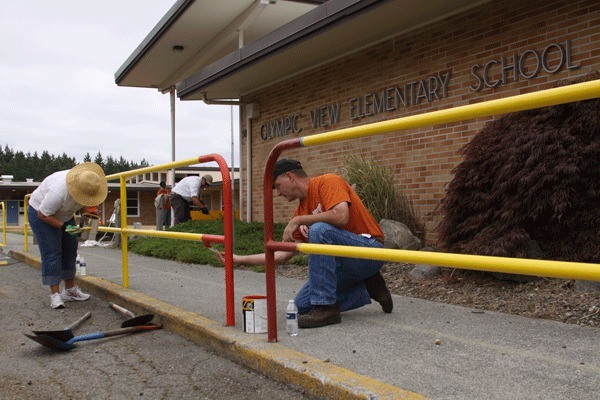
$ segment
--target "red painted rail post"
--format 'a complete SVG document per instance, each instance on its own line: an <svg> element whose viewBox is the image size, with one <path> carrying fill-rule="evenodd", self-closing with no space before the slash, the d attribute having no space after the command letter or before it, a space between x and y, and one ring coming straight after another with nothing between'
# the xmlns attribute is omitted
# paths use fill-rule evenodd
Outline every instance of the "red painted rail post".
<svg viewBox="0 0 600 400"><path fill-rule="evenodd" d="M222 176L223 188L224 214L224 230L225 264L225 283L226 289L225 293L226 301L226 326L235 326L235 312L234 289L233 260L233 219L232 196L231 192L232 184L226 162L223 157L217 154L209 154L198 158L199 163L203 163L211 161L215 161L218 165Z"/></svg>
<svg viewBox="0 0 600 400"><path fill-rule="evenodd" d="M285 149L301 147L301 143L300 139L292 139L280 143L273 148L269 156L265 167L263 192L265 244L265 265L266 269L265 274L266 282L267 312L268 342L277 342L277 314L276 299L275 272L274 250L272 244L274 244L274 227L273 204L273 173L276 162L281 152Z"/></svg>

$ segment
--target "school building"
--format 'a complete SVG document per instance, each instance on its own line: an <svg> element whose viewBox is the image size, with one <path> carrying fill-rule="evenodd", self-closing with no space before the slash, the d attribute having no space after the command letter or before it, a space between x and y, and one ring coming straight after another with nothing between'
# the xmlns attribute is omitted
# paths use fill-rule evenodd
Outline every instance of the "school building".
<svg viewBox="0 0 600 400"><path fill-rule="evenodd" d="M595 0L526 0L484 1L462 0L428 1L396 0L336 0L322 1L246 0L215 1L205 0L178 0L115 74L117 85L146 87L168 92L183 101L203 101L209 104L237 104L240 112L240 215L243 220L263 221L263 177L266 160L274 145L284 140L350 127L552 88L562 81L569 80L600 70L600 3ZM397 185L412 202L427 224L428 237L434 239L432 232L438 221L429 216L444 195L445 186L452 178L452 169L462 161L461 149L492 117L392 133L284 152L282 157L298 159L310 175L340 171L348 155L359 154L393 168ZM296 205L275 198L275 221L286 222Z"/></svg>

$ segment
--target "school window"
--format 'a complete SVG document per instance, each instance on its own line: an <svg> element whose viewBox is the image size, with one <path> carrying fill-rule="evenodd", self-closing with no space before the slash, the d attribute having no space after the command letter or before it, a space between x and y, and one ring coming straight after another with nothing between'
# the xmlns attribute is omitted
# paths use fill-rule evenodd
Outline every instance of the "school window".
<svg viewBox="0 0 600 400"><path fill-rule="evenodd" d="M139 217L140 213L139 212L139 192L135 191L127 191L127 216L130 217Z"/></svg>

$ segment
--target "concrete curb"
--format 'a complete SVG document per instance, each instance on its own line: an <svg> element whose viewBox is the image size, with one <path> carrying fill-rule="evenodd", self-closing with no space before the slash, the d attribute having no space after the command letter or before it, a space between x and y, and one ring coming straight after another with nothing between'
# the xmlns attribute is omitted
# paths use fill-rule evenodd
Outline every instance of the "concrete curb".
<svg viewBox="0 0 600 400"><path fill-rule="evenodd" d="M315 397L329 399L413 399L425 399L422 395L399 388L331 364L326 360L321 360L290 349L278 343L268 343L262 335L252 335L243 333L197 314L93 276L77 277L78 285L96 296L123 306L131 310L138 315L153 313L167 330L187 338L220 354L274 379L294 386ZM37 269L41 269L41 262L39 258L26 252L12 251L8 255Z"/></svg>

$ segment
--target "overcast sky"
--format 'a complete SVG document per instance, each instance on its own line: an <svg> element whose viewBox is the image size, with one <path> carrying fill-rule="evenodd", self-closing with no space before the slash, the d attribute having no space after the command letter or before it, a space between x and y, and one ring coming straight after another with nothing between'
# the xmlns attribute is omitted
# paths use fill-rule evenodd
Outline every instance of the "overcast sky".
<svg viewBox="0 0 600 400"><path fill-rule="evenodd" d="M14 150L40 154L45 150L55 155L65 153L80 162L88 151L93 159L99 151L103 157L111 156L137 162L144 159L153 165L171 162L170 98L154 89L118 87L115 83L114 74L175 2L175 0L114 0L92 1L70 0L0 0L0 144L3 148L7 145ZM201 101L176 101L176 161L211 153L220 154L231 165L231 106L204 105ZM238 166L238 121L237 108L233 108L235 166Z"/></svg>

